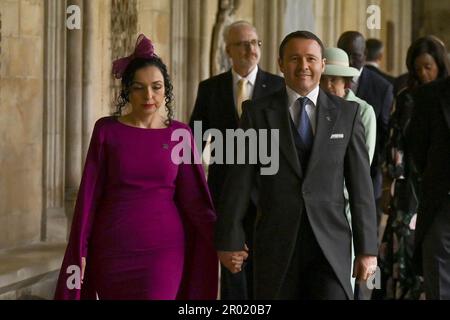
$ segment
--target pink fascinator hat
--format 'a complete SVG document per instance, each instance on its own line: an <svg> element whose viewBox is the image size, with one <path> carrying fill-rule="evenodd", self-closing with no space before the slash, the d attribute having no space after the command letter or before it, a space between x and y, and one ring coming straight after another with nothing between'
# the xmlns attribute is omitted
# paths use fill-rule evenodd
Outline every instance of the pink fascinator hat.
<svg viewBox="0 0 450 320"><path fill-rule="evenodd" d="M140 34L137 39L134 51L131 55L126 57L115 60L112 67L112 72L115 78L121 79L124 73L128 66L134 59L139 58L152 58L157 56L154 51L154 47L150 39L146 38L144 34Z"/></svg>

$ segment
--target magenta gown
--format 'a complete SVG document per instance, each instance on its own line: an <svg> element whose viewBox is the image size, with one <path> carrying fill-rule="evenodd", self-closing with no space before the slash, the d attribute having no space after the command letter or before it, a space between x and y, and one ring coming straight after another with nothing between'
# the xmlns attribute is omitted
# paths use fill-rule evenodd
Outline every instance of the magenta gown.
<svg viewBox="0 0 450 320"><path fill-rule="evenodd" d="M171 159L171 151L179 141L171 141L171 134L176 129L190 130L192 154L198 156L189 126L173 120L169 128L147 129L132 127L119 122L116 117L105 117L97 121L94 128L79 191L69 240L59 277L55 294L55 299L115 299L148 299L152 300L191 299L217 299L218 260L213 244L213 230L216 217L201 164L175 164ZM80 289L69 289L66 284L69 276L68 267L72 265L80 266L83 255L87 262L85 277Z"/></svg>

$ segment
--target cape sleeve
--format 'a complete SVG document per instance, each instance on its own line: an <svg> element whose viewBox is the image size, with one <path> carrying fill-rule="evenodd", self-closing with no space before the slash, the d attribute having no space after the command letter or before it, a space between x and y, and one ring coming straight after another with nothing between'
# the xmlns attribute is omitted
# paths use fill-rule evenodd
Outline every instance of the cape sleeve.
<svg viewBox="0 0 450 320"><path fill-rule="evenodd" d="M56 287L55 294L55 299L64 300L95 299L96 295L90 280L90 261L88 249L95 211L98 203L100 199L105 177L104 132L102 128L102 118L95 125L92 135L86 159L82 177L77 197L69 239ZM86 267L84 277L83 284L77 283L78 272L73 270L76 268L81 271L81 258L86 256Z"/></svg>
<svg viewBox="0 0 450 320"><path fill-rule="evenodd" d="M188 127L185 128L189 131L190 143L191 160L197 160L190 163L180 163L176 180L176 185L175 202L181 214L184 223L186 243L184 269L182 282L176 299L187 300L212 300L217 299L218 287L218 260L216 251L213 244L213 238L214 226L216 219L216 215L213 204L207 185L200 157L197 151L191 131Z"/></svg>

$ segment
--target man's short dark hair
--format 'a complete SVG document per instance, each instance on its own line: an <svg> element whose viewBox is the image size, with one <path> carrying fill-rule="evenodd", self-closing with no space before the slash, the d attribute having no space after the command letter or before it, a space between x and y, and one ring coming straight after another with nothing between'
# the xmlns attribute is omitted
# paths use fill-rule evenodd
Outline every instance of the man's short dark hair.
<svg viewBox="0 0 450 320"><path fill-rule="evenodd" d="M383 48L383 44L380 40L373 38L371 38L366 40L366 60L369 61L374 61L380 58L381 53L382 55Z"/></svg>
<svg viewBox="0 0 450 320"><path fill-rule="evenodd" d="M320 45L322 58L323 57L324 51L324 46L321 40L314 33L307 31L304 30L300 31L296 31L289 34L284 38L280 45L279 50L279 58L282 59L283 57L284 49L287 44L290 40L295 38L306 39L314 40L315 41Z"/></svg>

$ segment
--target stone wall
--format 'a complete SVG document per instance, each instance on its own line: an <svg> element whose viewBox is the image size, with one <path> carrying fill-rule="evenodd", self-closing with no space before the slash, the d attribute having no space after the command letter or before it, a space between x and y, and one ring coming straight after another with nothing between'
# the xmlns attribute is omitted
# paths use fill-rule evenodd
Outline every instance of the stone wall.
<svg viewBox="0 0 450 320"><path fill-rule="evenodd" d="M449 1L431 0L423 1L425 0L416 0L417 17L416 15L413 22L416 26L415 35L417 37L432 34L440 38L445 44L447 48L450 48L450 25L448 21L450 16L450 5Z"/></svg>
<svg viewBox="0 0 450 320"><path fill-rule="evenodd" d="M385 45L385 57L381 67L389 73L396 76L404 72L406 69L405 65L406 53L411 41L411 32L412 0L398 0L394 1L388 0L314 0L315 12L315 27L317 35L323 40L325 46L336 46L338 38L344 31L353 30L359 31L367 38L372 37L380 39ZM367 29L367 19L369 16L366 9L371 5L378 5L380 9L380 14L381 22L380 29Z"/></svg>
<svg viewBox="0 0 450 320"><path fill-rule="evenodd" d="M166 64L173 81L175 98L175 118L182 121L187 121L194 103L198 82L210 77L210 56L212 32L218 8L218 0L138 0L138 21L137 34L143 33L153 41L157 52ZM237 20L245 19L253 22L254 1L242 1L236 15Z"/></svg>
<svg viewBox="0 0 450 320"><path fill-rule="evenodd" d="M157 53L163 60L166 64L170 65L170 39L171 29L170 25L171 13L171 1L165 0L154 0L150 1L142 0L138 0L137 8L138 16L138 33L143 33L153 41Z"/></svg>
<svg viewBox="0 0 450 320"><path fill-rule="evenodd" d="M0 4L1 24L0 85L0 235L0 249L29 243L39 240L42 208L42 169L43 81L44 4L44 0L1 0Z"/></svg>

